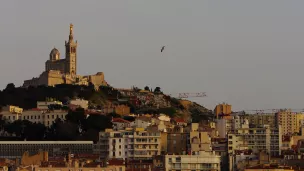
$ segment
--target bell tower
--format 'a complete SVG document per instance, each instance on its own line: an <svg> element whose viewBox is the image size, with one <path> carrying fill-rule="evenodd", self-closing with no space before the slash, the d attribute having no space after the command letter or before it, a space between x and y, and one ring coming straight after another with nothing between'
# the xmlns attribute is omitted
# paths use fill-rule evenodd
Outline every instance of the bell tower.
<svg viewBox="0 0 304 171"><path fill-rule="evenodd" d="M65 41L65 46L66 50L65 57L66 62L65 65L65 73L68 74L72 75L76 75L77 71L77 41L74 41L73 34L73 24L70 24L70 29L69 40L67 41Z"/></svg>

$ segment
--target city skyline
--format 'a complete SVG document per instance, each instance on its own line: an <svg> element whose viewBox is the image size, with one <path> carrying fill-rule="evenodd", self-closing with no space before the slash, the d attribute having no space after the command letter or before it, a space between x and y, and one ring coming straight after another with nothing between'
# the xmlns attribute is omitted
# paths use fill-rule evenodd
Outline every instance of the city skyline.
<svg viewBox="0 0 304 171"><path fill-rule="evenodd" d="M172 94L183 92L206 92L208 97L191 99L212 110L217 103L226 102L232 105L232 110L287 108L304 108L301 100L304 95L302 88L304 83L301 77L303 59L304 33L304 24L300 22L304 15L301 9L304 2L291 1L295 3L283 1L252 2L234 1L225 2L203 1L194 1L190 3L182 1L163 1L144 2L134 1L121 1L111 2L101 1L66 1L59 4L48 2L41 3L36 1L6 1L1 7L0 18L3 24L0 34L0 47L2 58L0 68L1 90L9 83L13 83L17 86L21 86L24 79L31 78L40 74L44 69L44 63L49 57L50 52L55 46L61 53L61 58L64 57L64 42L67 38L69 24L73 23L75 27L75 36L79 43L78 66L80 74L85 75L99 71L104 72L106 81L111 85L118 88L128 88L134 85L141 88L148 86L153 88L160 86L165 93ZM166 46L165 52L160 53L161 46Z"/></svg>

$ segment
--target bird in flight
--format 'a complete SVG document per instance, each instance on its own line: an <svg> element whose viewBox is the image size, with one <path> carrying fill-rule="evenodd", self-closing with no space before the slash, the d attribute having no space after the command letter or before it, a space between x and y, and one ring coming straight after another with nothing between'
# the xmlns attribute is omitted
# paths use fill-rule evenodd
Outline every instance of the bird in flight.
<svg viewBox="0 0 304 171"><path fill-rule="evenodd" d="M161 51L162 53L163 51L165 47L166 46L162 46Z"/></svg>

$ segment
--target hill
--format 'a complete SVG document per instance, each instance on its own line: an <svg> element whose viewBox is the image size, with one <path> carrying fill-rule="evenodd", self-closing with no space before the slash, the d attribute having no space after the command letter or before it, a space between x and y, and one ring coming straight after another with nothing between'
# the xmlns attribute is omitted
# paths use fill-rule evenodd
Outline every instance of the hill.
<svg viewBox="0 0 304 171"><path fill-rule="evenodd" d="M89 107L95 109L100 109L109 103L114 104L123 104L127 105L131 108L131 112L137 114L143 114L147 113L152 114L159 114L161 113L166 114L172 117L182 117L193 121L208 120L212 118L212 115L210 111L204 107L196 103L187 100L177 99L164 94L158 86L153 91L146 87L143 91L135 86L131 89L116 89L110 86L103 86L99 87L99 90L95 90L93 85L85 86L65 84L58 85L54 87L50 87L44 86L24 88L20 87L15 87L14 84L8 84L6 88L2 91L0 91L0 106L15 105L25 109L31 109L36 107L36 102L46 100L47 98L51 98L67 103L69 99L78 98L89 100Z"/></svg>

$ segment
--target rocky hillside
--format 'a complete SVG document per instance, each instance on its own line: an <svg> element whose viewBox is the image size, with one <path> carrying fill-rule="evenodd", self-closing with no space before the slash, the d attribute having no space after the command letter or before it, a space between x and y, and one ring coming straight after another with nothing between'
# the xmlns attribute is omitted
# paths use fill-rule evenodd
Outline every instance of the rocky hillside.
<svg viewBox="0 0 304 171"><path fill-rule="evenodd" d="M212 120L213 116L212 111L194 102L187 100L179 99L181 100L178 100L181 105L182 105L183 109L179 110L183 113L183 116L184 118L190 120L191 118L193 122L197 122L201 120Z"/></svg>
<svg viewBox="0 0 304 171"><path fill-rule="evenodd" d="M159 87L155 87L154 91L146 87L144 90L135 87L131 89L116 89L110 86L103 86L98 89L100 90L95 90L93 86L66 85L64 84L53 87L48 87L44 86L24 88L18 87L17 88L12 84L8 84L6 88L2 91L0 91L0 106L11 105L15 105L27 109L36 108L36 101L43 101L50 97L65 103L70 99L75 98L81 98L89 101L89 106L96 109L103 108L109 105L109 104L114 105L124 104L130 106L132 113L143 114L145 113L156 114L164 113L172 117L182 117L189 120L192 118L193 121L208 120L212 118L212 115L210 111L204 107L196 103L186 100L177 99L164 94Z"/></svg>

